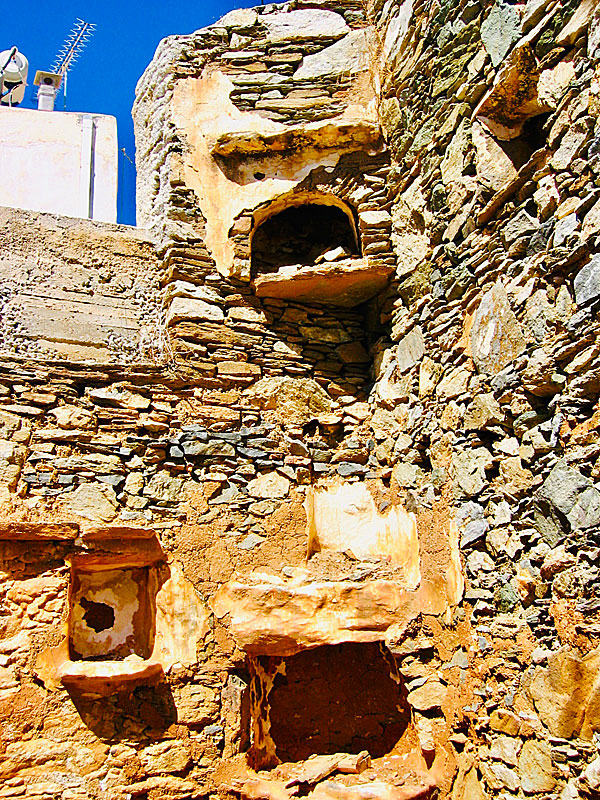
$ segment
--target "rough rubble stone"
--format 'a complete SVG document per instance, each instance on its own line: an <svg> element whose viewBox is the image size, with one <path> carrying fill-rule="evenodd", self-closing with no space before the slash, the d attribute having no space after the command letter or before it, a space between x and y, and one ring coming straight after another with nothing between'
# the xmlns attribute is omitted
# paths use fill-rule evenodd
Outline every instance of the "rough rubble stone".
<svg viewBox="0 0 600 800"><path fill-rule="evenodd" d="M422 329L416 325L398 344L396 354L396 359L398 366L398 370L402 373L406 372L421 361L425 353L425 346Z"/></svg>
<svg viewBox="0 0 600 800"><path fill-rule="evenodd" d="M115 517L118 507L117 499L114 489L106 484L98 483L84 483L71 494L66 497L63 503L63 508L68 512L96 522L109 522Z"/></svg>
<svg viewBox="0 0 600 800"><path fill-rule="evenodd" d="M596 300L600 295L600 255L594 255L577 273L574 280L575 298L578 305L583 306Z"/></svg>
<svg viewBox="0 0 600 800"><path fill-rule="evenodd" d="M521 784L524 791L529 794L533 793L550 792L555 788L556 783L551 755L551 749L548 743L529 740L524 743L519 759L519 769L521 776Z"/></svg>

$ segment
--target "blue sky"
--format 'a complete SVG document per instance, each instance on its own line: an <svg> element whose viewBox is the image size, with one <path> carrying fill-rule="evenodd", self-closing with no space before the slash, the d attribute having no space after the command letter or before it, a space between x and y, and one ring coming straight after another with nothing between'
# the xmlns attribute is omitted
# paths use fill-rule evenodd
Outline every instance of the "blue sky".
<svg viewBox="0 0 600 800"><path fill-rule="evenodd" d="M0 44L0 51L16 45L27 57L30 63L27 92L21 107L37 107L32 79L37 69L48 70L77 17L96 23L97 29L69 74L67 110L112 114L117 118L119 142L119 179L118 222L135 225L135 169L121 151L122 147L134 161L134 144L131 111L136 83L151 59L160 40L170 34L186 34L212 23L233 8L260 5L260 0L207 0L191 1L147 0L141 3L134 0L66 0L53 4L33 0L4 14ZM57 100L56 108L63 109L62 91Z"/></svg>

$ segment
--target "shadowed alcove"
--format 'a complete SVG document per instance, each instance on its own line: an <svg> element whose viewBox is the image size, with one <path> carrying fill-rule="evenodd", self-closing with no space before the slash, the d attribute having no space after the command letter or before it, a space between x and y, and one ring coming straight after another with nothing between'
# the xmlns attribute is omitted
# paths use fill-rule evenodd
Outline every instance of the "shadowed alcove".
<svg viewBox="0 0 600 800"><path fill-rule="evenodd" d="M278 666L266 695L258 693L263 699L254 703L254 713L262 716L263 720L255 720L263 730L267 730L272 745L266 747L264 752L274 753L279 762L296 762L304 760L315 754L325 755L340 752L358 754L366 749L374 759L386 755L394 749L410 721L410 711L406 702L403 686L391 677L392 658L379 643L344 643L318 647L287 658ZM274 765L262 753L259 757L263 764Z"/></svg>
<svg viewBox="0 0 600 800"><path fill-rule="evenodd" d="M337 259L360 255L355 229L351 222L351 214L336 206L312 203L288 207L267 219L257 228L252 241L252 275L275 272L281 267L295 264L313 265L327 259L330 254L337 253Z"/></svg>

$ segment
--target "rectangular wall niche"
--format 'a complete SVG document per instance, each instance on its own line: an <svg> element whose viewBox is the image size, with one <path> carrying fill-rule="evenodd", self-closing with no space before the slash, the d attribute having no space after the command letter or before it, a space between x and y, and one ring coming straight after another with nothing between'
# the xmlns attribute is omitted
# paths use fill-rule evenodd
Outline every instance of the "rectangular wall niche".
<svg viewBox="0 0 600 800"><path fill-rule="evenodd" d="M390 676L390 662L378 643L347 643L319 647L285 659L285 664L279 668L268 696L269 732L278 759L283 762L297 762L314 754L355 753L366 749L374 759L391 753L410 721L410 712L402 688Z"/></svg>
<svg viewBox="0 0 600 800"><path fill-rule="evenodd" d="M133 654L145 659L150 657L154 643L155 627L155 599L158 588L157 572L156 567L111 568L87 570L80 567L73 570L69 627L69 641L71 660L122 660Z"/></svg>

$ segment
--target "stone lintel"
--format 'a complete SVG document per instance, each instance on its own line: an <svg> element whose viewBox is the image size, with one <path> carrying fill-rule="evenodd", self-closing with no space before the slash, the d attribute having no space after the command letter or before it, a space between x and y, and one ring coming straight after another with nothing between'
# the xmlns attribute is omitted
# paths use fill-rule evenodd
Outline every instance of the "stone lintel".
<svg viewBox="0 0 600 800"><path fill-rule="evenodd" d="M163 668L160 663L150 660L145 660L135 657L131 657L120 661L66 661L61 669L61 683L69 690L77 690L81 692L105 696L113 694L123 688L130 690L140 685L146 685L158 682L163 676Z"/></svg>

